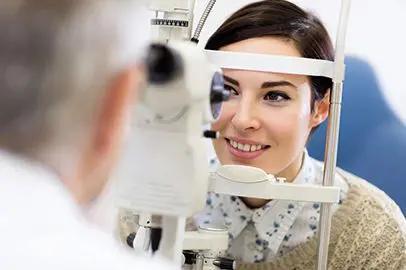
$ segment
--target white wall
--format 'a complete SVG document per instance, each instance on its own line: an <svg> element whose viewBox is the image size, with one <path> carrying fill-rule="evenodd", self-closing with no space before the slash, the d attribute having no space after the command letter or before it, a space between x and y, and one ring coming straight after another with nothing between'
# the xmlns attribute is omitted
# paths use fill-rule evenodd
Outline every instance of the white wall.
<svg viewBox="0 0 406 270"><path fill-rule="evenodd" d="M402 80L406 77L406 0L353 0L349 23L347 39L347 54L354 54L359 56L368 61L375 69L377 73L386 98L392 106L393 109L406 124L406 82ZM338 15L341 1L337 0L292 0L297 4L318 14L325 24L333 39L335 41L336 28L338 21ZM239 8L253 1L247 0L217 0L216 4L201 34L201 43L204 44L210 34L220 25L222 21ZM196 15L195 19L199 18L208 0L197 0Z"/></svg>

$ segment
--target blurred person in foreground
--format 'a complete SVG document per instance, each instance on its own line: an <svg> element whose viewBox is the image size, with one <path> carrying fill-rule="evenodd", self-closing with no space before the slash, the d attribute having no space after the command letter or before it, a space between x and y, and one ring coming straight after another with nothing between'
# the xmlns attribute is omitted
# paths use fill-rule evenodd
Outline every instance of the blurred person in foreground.
<svg viewBox="0 0 406 270"><path fill-rule="evenodd" d="M129 118L130 106L136 101L139 90L144 83L145 77L142 66L143 52L148 42L148 13L138 0L3 0L0 4L0 239L0 269L108 269L179 269L165 260L146 258L128 253L123 247L117 246L112 236L106 235L90 223L85 210L91 202L97 198L106 183L123 143Z"/></svg>

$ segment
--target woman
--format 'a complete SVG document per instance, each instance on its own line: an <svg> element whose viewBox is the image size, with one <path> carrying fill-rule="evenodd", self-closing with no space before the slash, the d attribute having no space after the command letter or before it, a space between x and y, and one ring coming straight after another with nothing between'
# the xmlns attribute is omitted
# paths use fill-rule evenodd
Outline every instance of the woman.
<svg viewBox="0 0 406 270"><path fill-rule="evenodd" d="M232 93L230 100L225 102L220 120L211 127L220 132L221 137L213 143L219 163L247 165L261 168L268 173L286 178L290 182L298 184L321 184L323 164L311 158L306 151L306 144L313 131L327 118L332 80L328 78L254 71L223 69L226 86ZM256 199L214 194L209 194L206 209L197 217L198 223L223 225L228 228L230 239L227 254L239 262L239 269L315 269L318 242L316 236L319 229L320 204ZM357 177L338 169L334 183L341 188L341 202L333 206L333 215L330 239L329 269L405 269L406 265L404 218L396 204L381 191ZM227 19L207 42L206 49L235 52L253 53L333 60L334 53L332 43L324 26L317 17L284 0L269 0L254 3L244 7Z"/></svg>

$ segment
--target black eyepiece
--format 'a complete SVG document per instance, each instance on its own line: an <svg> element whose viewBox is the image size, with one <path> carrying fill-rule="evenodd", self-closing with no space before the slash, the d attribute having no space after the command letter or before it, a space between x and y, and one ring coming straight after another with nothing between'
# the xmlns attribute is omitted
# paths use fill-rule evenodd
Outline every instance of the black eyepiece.
<svg viewBox="0 0 406 270"><path fill-rule="evenodd" d="M210 94L210 102L212 115L215 120L218 119L221 113L222 105L222 103L228 100L230 96L230 91L225 90L224 87L224 81L222 73L218 72L215 72L213 76L211 89Z"/></svg>
<svg viewBox="0 0 406 270"><path fill-rule="evenodd" d="M149 83L154 84L162 84L167 83L173 80L178 77L183 70L181 58L176 52L172 50L164 44L152 44L149 48L146 62L147 64L148 79Z"/></svg>

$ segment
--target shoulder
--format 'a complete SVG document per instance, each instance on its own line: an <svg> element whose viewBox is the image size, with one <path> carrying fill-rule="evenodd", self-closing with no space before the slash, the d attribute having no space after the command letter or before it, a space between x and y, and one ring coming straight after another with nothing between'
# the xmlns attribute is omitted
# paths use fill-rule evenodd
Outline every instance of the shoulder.
<svg viewBox="0 0 406 270"><path fill-rule="evenodd" d="M359 177L354 174L337 167L336 170L336 179L339 179L343 181L348 185L349 191L353 191L357 190L365 196L370 200L374 202L378 208L398 223L400 228L405 236L406 238L406 223L405 218L399 206L383 191L366 180ZM319 160L314 160L317 168L323 171L323 162L317 161Z"/></svg>
<svg viewBox="0 0 406 270"><path fill-rule="evenodd" d="M344 181L348 187L347 197L334 215L333 218L331 237L335 245L332 265L337 264L339 269L346 262L353 260L352 264L355 268L378 269L406 269L406 223L405 218L399 207L386 193L370 183L366 180L355 175L340 168L336 168L336 180ZM323 162L314 160L316 168L323 171Z"/></svg>
<svg viewBox="0 0 406 270"><path fill-rule="evenodd" d="M385 213L386 216L391 219L398 224L399 228L406 239L406 221L404 216L398 205L383 191L366 180L359 177L351 173L341 169L337 167L337 174L341 174L348 183L351 190L357 189L361 191L364 196L370 200L377 209L375 210Z"/></svg>
<svg viewBox="0 0 406 270"><path fill-rule="evenodd" d="M79 243L83 246L75 249L75 255L82 257L85 253L89 259L85 262L90 266L82 269L104 269L108 270L119 269L134 269L173 270L177 269L174 264L164 259L152 258L144 253L138 253L124 245L119 243L119 240L108 234L95 228L90 228L86 227L78 237L77 241L82 241ZM74 245L79 246L76 242L70 241L69 243L73 245L72 250Z"/></svg>
<svg viewBox="0 0 406 270"><path fill-rule="evenodd" d="M92 227L83 225L68 228L47 228L43 230L23 236L18 236L14 235L2 240L0 244L0 250L5 259L0 259L0 269L24 269L24 267L28 267L32 269L47 269L80 270L97 269L99 270L132 269L173 270L180 269L169 262L162 259L151 258L144 254L138 254L126 248L118 243L112 236Z"/></svg>
<svg viewBox="0 0 406 270"><path fill-rule="evenodd" d="M94 269L101 270L113 270L120 269L124 270L139 269L162 270L180 270L180 267L176 267L166 262L160 261L155 258L148 259L135 255L134 254L132 260L126 260L117 256L114 261L109 261L105 259L104 254L97 258L93 257L84 259L83 257L79 258L79 257L52 258L48 257L47 258L29 257L24 258L18 257L9 257L0 262L0 266L3 269L43 269L48 270L52 269L65 270L90 270Z"/></svg>
<svg viewBox="0 0 406 270"><path fill-rule="evenodd" d="M332 264L340 268L343 262L350 263L350 268L361 269L404 269L406 266L406 249L405 236L399 221L389 212L385 211L381 203L369 194L361 190L354 192L351 187L349 196L336 214L333 222L331 234L337 236L334 246L334 253L332 257ZM345 220L345 222L340 222L340 219ZM341 230L338 234L337 230Z"/></svg>
<svg viewBox="0 0 406 270"><path fill-rule="evenodd" d="M349 190L348 197L341 206L335 216L332 234L337 233L337 230L341 230L337 239L336 246L334 250L333 263L343 264L342 260L351 261L351 265L355 267L363 267L367 269L404 269L406 266L406 234L405 219L399 208L393 200L382 191L365 180L341 169L337 168L337 173L341 175L349 185Z"/></svg>

